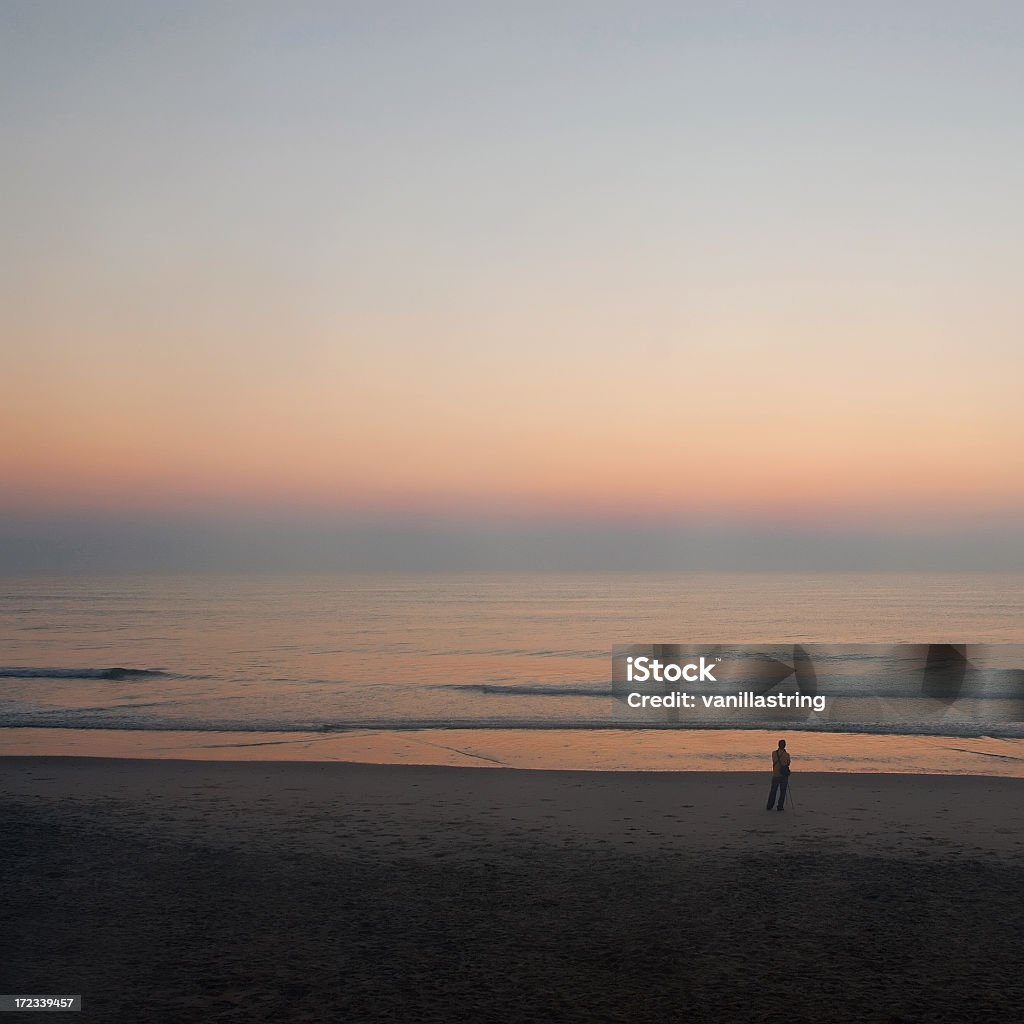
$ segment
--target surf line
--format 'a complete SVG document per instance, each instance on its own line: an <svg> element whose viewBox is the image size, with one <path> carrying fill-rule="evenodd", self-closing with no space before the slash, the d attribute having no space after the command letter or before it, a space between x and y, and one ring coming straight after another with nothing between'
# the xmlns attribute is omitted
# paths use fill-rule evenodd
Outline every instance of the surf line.
<svg viewBox="0 0 1024 1024"><path fill-rule="evenodd" d="M496 759L462 749L426 740L419 737L408 737L419 743L441 749L457 753L469 758L477 759L492 763L504 767L509 767L506 763Z"/></svg>

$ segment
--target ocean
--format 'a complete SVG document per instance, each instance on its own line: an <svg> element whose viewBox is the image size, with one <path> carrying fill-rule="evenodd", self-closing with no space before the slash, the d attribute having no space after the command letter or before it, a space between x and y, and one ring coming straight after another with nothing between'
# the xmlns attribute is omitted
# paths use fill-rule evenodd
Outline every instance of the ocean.
<svg viewBox="0 0 1024 1024"><path fill-rule="evenodd" d="M0 601L0 740L34 730L60 730L71 750L71 733L131 733L135 752L166 748L159 735L174 732L183 747L218 733L246 744L258 733L271 745L278 734L414 733L429 730L530 735L545 730L599 730L618 727L611 702L611 649L618 644L661 643L705 644L904 643L1024 644L1024 574L627 574L482 574L30 577L5 580ZM1013 724L1003 731L960 726L939 728L951 735L1024 736ZM914 734L920 727L889 724L875 732Z"/></svg>

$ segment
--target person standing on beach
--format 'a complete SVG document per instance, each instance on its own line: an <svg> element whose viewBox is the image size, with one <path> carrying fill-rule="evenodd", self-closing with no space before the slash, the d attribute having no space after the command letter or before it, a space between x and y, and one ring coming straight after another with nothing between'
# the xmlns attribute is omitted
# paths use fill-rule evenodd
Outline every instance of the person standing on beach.
<svg viewBox="0 0 1024 1024"><path fill-rule="evenodd" d="M791 758L786 749L786 741L782 738L778 743L777 749L772 752L772 781L766 810L772 810L775 806L777 796L778 800L777 812L783 812L788 783Z"/></svg>

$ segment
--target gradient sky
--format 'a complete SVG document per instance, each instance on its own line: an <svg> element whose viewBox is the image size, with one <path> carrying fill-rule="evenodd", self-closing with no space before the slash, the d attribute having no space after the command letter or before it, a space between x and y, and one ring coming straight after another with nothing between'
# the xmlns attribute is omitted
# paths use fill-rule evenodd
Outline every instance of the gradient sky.
<svg viewBox="0 0 1024 1024"><path fill-rule="evenodd" d="M122 565L215 563L238 529L267 531L286 565L289 531L301 531L307 560L366 565L561 565L559 552L583 549L565 565L601 567L600 551L621 542L626 565L666 564L712 535L731 565L776 565L772 537L814 541L822 564L1024 567L1024 290L1024 120L1024 6L1016 3L466 3L5 3L0 10L0 92L6 155L2 170L0 566Z"/></svg>

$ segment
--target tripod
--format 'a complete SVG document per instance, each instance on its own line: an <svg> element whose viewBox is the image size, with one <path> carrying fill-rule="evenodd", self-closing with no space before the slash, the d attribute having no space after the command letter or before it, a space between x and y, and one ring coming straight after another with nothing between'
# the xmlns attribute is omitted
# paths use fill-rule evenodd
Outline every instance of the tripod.
<svg viewBox="0 0 1024 1024"><path fill-rule="evenodd" d="M795 802L793 798L792 781L792 776L790 775L787 780L786 798L795 814L797 809L796 810Z"/></svg>

